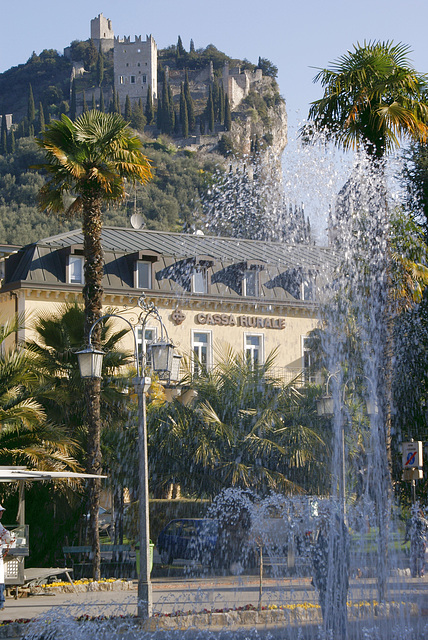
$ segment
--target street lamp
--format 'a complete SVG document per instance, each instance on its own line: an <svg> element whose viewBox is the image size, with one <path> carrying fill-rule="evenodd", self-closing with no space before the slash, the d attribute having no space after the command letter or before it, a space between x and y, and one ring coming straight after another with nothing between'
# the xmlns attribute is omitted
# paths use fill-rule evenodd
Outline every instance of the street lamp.
<svg viewBox="0 0 428 640"><path fill-rule="evenodd" d="M344 420L341 421L339 448L340 446L340 465L339 488L339 497L344 517L346 512L345 487L346 489L345 457ZM334 398L329 392L329 384L332 377L338 385L338 378L337 373L328 374L326 385L326 394L317 399L317 416L333 418L334 414ZM378 414L378 407L376 398L373 397L373 388L371 396L366 399L366 406L368 417L373 416ZM340 410L344 404L345 396L345 391L347 387L346 382L343 391L343 396ZM363 377L371 383L371 381L365 376Z"/></svg>
<svg viewBox="0 0 428 640"><path fill-rule="evenodd" d="M104 352L94 348L91 341L94 328L99 322L112 317L118 318L126 322L131 329L134 340L134 356L137 375L133 381L138 399L139 476L139 495L140 567L138 585L138 617L144 619L149 618L152 614L153 603L150 570L149 500L148 477L147 424L146 411L146 395L151 383L151 378L144 375L146 355L142 352L142 363L139 362L137 338L134 327L127 318L116 314L107 314L95 321L89 331L87 347L77 353L81 376L85 378L101 378L102 360ZM174 355L174 346L170 340L158 310L153 303L147 303L145 296L141 296L138 301L141 312L138 323L142 325L143 335L148 317L152 315L159 321L161 328L161 335L160 339L147 345L147 351L151 358L151 369L158 374L160 379L170 382L178 380L179 366L181 356Z"/></svg>

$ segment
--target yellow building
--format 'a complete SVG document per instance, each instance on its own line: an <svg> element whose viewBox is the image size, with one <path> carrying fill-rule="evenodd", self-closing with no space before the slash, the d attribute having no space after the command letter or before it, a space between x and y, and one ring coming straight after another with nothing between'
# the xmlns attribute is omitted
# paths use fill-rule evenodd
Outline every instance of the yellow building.
<svg viewBox="0 0 428 640"><path fill-rule="evenodd" d="M170 338L183 356L193 356L194 371L201 363L209 367L215 363L218 352L227 345L239 352L245 351L249 360L262 362L273 349L277 349L277 374L288 381L307 366L305 342L308 333L318 325L318 306L314 298L323 269L335 261L329 249L304 244L289 246L270 242L119 228L104 227L102 234L104 254L104 312L114 310L138 326L139 310L136 302L142 293L157 306ZM24 313L30 318L42 313L56 311L59 305L76 300L82 301L81 291L83 282L83 237L80 229L45 239L3 255L3 278L0 290L1 317L9 317L15 313ZM160 326L150 320L143 336L140 328L137 337L140 343L159 337ZM130 334L125 348L132 349L132 338ZM26 328L20 338L28 337L31 330Z"/></svg>

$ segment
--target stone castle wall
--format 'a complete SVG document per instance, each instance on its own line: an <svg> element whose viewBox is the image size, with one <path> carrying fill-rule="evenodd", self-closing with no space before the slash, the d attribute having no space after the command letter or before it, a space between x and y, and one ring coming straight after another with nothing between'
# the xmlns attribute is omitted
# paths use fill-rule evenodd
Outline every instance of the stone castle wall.
<svg viewBox="0 0 428 640"><path fill-rule="evenodd" d="M142 36L135 36L135 42L131 41L130 37L118 38L114 37L114 84L116 92L119 94L119 99L122 106L125 104L126 96L129 95L132 103L140 99L146 100L149 86L151 87L153 100L158 97L157 76L157 46L153 37L151 36L146 36L146 40L142 40Z"/></svg>
<svg viewBox="0 0 428 640"><path fill-rule="evenodd" d="M98 50L100 47L102 51L105 52L112 49L114 45L114 34L111 20L104 17L101 12L97 17L91 20L90 31L91 35L90 36Z"/></svg>

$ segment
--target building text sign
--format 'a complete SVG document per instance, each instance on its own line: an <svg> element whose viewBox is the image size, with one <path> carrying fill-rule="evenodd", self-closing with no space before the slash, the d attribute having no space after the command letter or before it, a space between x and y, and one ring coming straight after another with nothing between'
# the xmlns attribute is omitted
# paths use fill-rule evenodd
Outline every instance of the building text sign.
<svg viewBox="0 0 428 640"><path fill-rule="evenodd" d="M267 329L265 328L284 330L287 322L284 318L264 317L257 316L241 315L235 316L232 314L202 313L198 313L195 319L198 324L207 325L234 326L257 329Z"/></svg>

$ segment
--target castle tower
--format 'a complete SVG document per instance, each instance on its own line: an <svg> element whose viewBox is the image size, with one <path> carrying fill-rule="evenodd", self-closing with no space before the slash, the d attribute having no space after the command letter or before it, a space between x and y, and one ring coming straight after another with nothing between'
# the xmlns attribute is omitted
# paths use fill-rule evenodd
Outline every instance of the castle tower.
<svg viewBox="0 0 428 640"><path fill-rule="evenodd" d="M101 48L103 52L113 49L114 45L114 34L111 20L104 17L101 12L97 17L91 20L91 39L93 40L94 44L97 49Z"/></svg>
<svg viewBox="0 0 428 640"><path fill-rule="evenodd" d="M122 39L114 37L114 87L118 94L121 106L124 107L127 94L132 102L138 101L141 97L144 101L147 97L148 89L150 85L153 99L157 99L157 46L151 34L144 42L141 36L135 36L135 41L131 42L130 36Z"/></svg>

